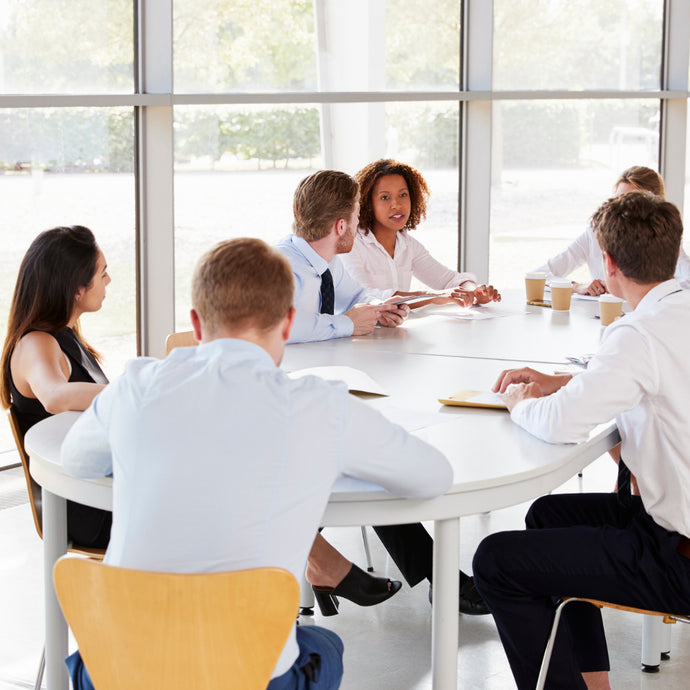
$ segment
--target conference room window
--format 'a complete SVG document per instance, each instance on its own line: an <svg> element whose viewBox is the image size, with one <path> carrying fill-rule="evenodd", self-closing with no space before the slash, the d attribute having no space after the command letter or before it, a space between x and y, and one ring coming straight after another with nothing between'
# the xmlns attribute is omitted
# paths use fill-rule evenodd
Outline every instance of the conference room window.
<svg viewBox="0 0 690 690"><path fill-rule="evenodd" d="M599 205L614 193L613 187L621 172L630 165L642 165L658 169L659 100L586 100L578 101L560 100L556 101L507 101L494 103L493 118L490 273L493 281L505 288L521 287L524 272L541 264L560 251L586 229L589 218ZM582 267L583 274L575 274L575 279L585 279L587 267Z"/></svg>
<svg viewBox="0 0 690 690"><path fill-rule="evenodd" d="M610 194L621 171L633 164L659 169L660 101L656 98L636 98L630 95L660 90L664 2L636 1L624 4L591 0L574 3L562 0L494 0L493 81L489 271L490 280L504 289L521 287L524 271L539 265L564 248L586 228L590 215ZM501 91L521 92L512 98L501 99ZM588 271L584 268L572 277L582 280Z"/></svg>
<svg viewBox="0 0 690 690"><path fill-rule="evenodd" d="M174 59L176 92L196 93L413 90L459 90L460 16L461 3L456 0L250 0L174 0Z"/></svg>
<svg viewBox="0 0 690 690"><path fill-rule="evenodd" d="M658 89L660 85L662 47L663 0L628 0L624 3L613 0L493 0L494 14L493 57L493 89L498 90L598 90L616 91Z"/></svg>
<svg viewBox="0 0 690 690"><path fill-rule="evenodd" d="M0 5L0 94L108 94L133 91L133 4L131 0L4 0Z"/></svg>
<svg viewBox="0 0 690 690"><path fill-rule="evenodd" d="M104 369L112 376L119 374L126 360L136 355L135 201L133 108L113 104L118 95L134 92L134 7L131 0L4 0L0 5L0 197L3 201L0 219L0 332L5 335L9 308L20 262L32 240L41 232L57 225L83 224L91 228L104 252L112 279L102 310L81 320L86 338L105 356ZM12 461L13 440L4 418L0 425L0 466Z"/></svg>

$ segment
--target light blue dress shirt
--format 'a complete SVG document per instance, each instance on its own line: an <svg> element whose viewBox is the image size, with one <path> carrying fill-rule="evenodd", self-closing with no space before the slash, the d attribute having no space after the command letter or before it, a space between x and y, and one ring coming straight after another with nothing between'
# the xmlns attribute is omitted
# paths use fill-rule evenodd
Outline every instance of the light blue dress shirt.
<svg viewBox="0 0 690 690"><path fill-rule="evenodd" d="M371 481L401 496L426 499L446 491L452 482L452 468L441 453L347 393L346 385L309 376L293 380L280 370L262 348L243 340L219 339L197 347L177 348L165 359L140 358L129 362L122 376L105 388L73 426L62 447L62 466L77 477L113 476L113 527L105 561L117 566L165 572L213 572L272 566L288 569L299 580L335 480L342 475ZM273 674L282 675L294 662L298 649L293 629Z"/></svg>
<svg viewBox="0 0 690 690"><path fill-rule="evenodd" d="M337 254L331 262L327 262L302 238L292 234L278 241L276 248L284 254L291 264L295 282L294 305L297 312L289 343L308 342L351 336L354 328L353 322L344 314L357 303L379 303L391 296L393 290L379 290L364 287L347 273ZM333 280L335 296L334 315L320 313L320 298L321 276L326 269L330 269Z"/></svg>

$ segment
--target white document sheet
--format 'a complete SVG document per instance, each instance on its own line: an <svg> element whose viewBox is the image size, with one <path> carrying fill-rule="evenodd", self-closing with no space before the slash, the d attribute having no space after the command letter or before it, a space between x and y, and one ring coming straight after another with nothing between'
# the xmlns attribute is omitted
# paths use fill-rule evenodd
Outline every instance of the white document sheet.
<svg viewBox="0 0 690 690"><path fill-rule="evenodd" d="M346 383L348 390L358 392L370 393L384 396L388 394L376 381L363 371L347 366L323 366L301 369L287 374L294 379L309 375L317 376L326 380L342 381Z"/></svg>

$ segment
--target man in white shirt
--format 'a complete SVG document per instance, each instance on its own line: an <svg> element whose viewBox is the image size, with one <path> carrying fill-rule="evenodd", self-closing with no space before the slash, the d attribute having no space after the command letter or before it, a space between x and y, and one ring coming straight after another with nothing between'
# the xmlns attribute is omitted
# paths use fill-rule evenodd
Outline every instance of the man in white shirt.
<svg viewBox="0 0 690 690"><path fill-rule="evenodd" d="M342 172L331 170L321 170L300 181L294 196L293 209L294 215L293 234L282 239L276 246L289 260L293 270L295 282L294 302L297 313L289 342L310 342L371 333L377 324L392 327L399 326L409 314L409 308L405 305L381 304L394 292L366 288L350 277L337 255L351 251L357 230L359 211L359 185L353 178Z"/></svg>
<svg viewBox="0 0 690 690"><path fill-rule="evenodd" d="M278 368L296 314L292 302L292 271L283 257L260 240L243 238L222 242L202 257L193 277L191 318L199 347L177 349L164 360L141 358L129 362L123 375L105 389L79 419L63 443L62 460L67 471L82 477L113 475L113 529L104 562L123 567L170 572L214 572L270 566L285 568L300 579L335 479L345 475L372 481L401 496L428 499L445 491L452 483L452 471L445 457L347 393L345 385L310 377L293 380ZM342 672L342 644L336 634L315 626L293 628L273 674L270 690L301 688L338 688ZM71 659L75 688L89 688L89 681L78 656Z"/></svg>
<svg viewBox="0 0 690 690"><path fill-rule="evenodd" d="M551 443L582 442L596 425L615 418L621 435L619 471L628 466L637 479L640 496L631 496L619 474L619 493L544 496L533 504L526 518L527 531L496 533L483 541L474 557L474 570L477 586L494 616L518 687L534 688L554 613L554 600L564 596L586 597L653 610L690 614L690 409L687 403L690 380L687 345L690 340L690 295L673 277L682 235L682 223L677 207L648 193L633 192L608 200L593 216L593 227L602 250L608 291L627 300L634 311L607 327L598 353L579 376L549 376L530 369L503 371L493 390L502 392L514 421L531 433ZM609 688L607 647L598 608L578 601L565 608L546 682L549 688Z"/></svg>

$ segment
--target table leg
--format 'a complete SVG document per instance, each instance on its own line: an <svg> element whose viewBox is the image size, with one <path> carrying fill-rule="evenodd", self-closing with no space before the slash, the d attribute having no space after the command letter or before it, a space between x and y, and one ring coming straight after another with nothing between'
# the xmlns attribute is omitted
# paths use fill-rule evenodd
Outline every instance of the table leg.
<svg viewBox="0 0 690 690"><path fill-rule="evenodd" d="M307 615L311 616L314 615L315 598L312 587L306 579L305 571L303 571L300 580L300 594L299 611L300 615Z"/></svg>
<svg viewBox="0 0 690 690"><path fill-rule="evenodd" d="M68 651L68 628L55 593L53 581L53 565L67 550L67 533L66 500L43 489L43 499L44 581L45 615L45 645L46 681L48 690L68 690L69 682L67 671L64 661Z"/></svg>
<svg viewBox="0 0 690 690"><path fill-rule="evenodd" d="M642 651L641 660L644 672L653 673L659 670L661 658L662 628L664 624L661 617L644 614L643 619Z"/></svg>
<svg viewBox="0 0 690 690"><path fill-rule="evenodd" d="M459 517L435 521L434 535L433 586L432 627L432 685L435 690L457 690L457 665L459 636L458 631L459 577Z"/></svg>

